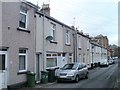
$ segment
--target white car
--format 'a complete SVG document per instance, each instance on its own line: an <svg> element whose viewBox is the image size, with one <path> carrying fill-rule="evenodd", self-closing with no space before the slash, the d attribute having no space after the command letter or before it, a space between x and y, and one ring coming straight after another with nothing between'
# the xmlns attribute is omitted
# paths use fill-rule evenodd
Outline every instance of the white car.
<svg viewBox="0 0 120 90"><path fill-rule="evenodd" d="M109 59L109 61L108 59L109 65L114 64L114 60L113 59Z"/></svg>
<svg viewBox="0 0 120 90"><path fill-rule="evenodd" d="M100 63L100 67L103 66L109 66L109 64L107 60L102 60Z"/></svg>
<svg viewBox="0 0 120 90"><path fill-rule="evenodd" d="M71 64L67 64L62 67L64 68L62 68L58 71L57 72L56 76L57 74L57 82L64 81L62 80L73 81L78 82L80 78L85 78L83 77L88 78L88 69L86 65L85 64L77 63L69 63Z"/></svg>

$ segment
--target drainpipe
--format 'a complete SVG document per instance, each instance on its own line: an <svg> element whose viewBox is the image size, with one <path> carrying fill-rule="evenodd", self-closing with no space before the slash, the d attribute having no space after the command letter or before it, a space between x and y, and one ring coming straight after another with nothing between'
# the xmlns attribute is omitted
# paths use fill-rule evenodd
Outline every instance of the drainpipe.
<svg viewBox="0 0 120 90"><path fill-rule="evenodd" d="M34 60L35 58L34 62L35 68L34 69L36 74L36 35L37 29L36 31L37 27L36 29L37 23L36 24L37 20L37 15L35 13L34 18L34 23L35 27L34 30L35 28L34 37L34 42L35 40L34 45L35 51L34 54L35 52ZM35 78L36 80L36 77Z"/></svg>
<svg viewBox="0 0 120 90"><path fill-rule="evenodd" d="M73 41L74 47L74 62L77 62L77 31L75 31L74 38L74 43Z"/></svg>
<svg viewBox="0 0 120 90"><path fill-rule="evenodd" d="M75 44L76 48L75 47L76 51L76 63L77 61L77 53L78 49L77 51L78 47L77 40L78 42L77 35L77 31L76 33L76 46Z"/></svg>
<svg viewBox="0 0 120 90"><path fill-rule="evenodd" d="M73 62L75 62L75 32L73 35Z"/></svg>
<svg viewBox="0 0 120 90"><path fill-rule="evenodd" d="M45 45L44 36L45 38L44 33L44 16L45 18L44 9L43 12L43 72L45 69L45 59L46 61L45 56Z"/></svg>

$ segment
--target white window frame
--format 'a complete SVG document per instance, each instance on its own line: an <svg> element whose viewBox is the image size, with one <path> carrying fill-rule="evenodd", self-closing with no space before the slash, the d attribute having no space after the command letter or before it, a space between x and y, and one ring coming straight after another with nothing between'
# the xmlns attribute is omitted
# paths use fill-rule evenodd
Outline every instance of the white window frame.
<svg viewBox="0 0 120 90"><path fill-rule="evenodd" d="M53 67L56 67L57 65L57 61L58 63L57 59L58 55L57 53L48 53L46 54L47 57L45 58L48 59L56 59L56 66ZM46 66L47 68L51 68L52 67L47 67L47 63ZM53 54L56 54L56 56L53 56ZM48 54L51 56L47 56L47 55Z"/></svg>
<svg viewBox="0 0 120 90"><path fill-rule="evenodd" d="M50 41L55 41L56 39L56 25L52 23L51 23L50 36L54 37L52 38L54 39Z"/></svg>
<svg viewBox="0 0 120 90"><path fill-rule="evenodd" d="M87 40L87 49L89 49L89 40Z"/></svg>
<svg viewBox="0 0 120 90"><path fill-rule="evenodd" d="M70 31L68 29L66 32L66 44L69 45L70 45Z"/></svg>
<svg viewBox="0 0 120 90"><path fill-rule="evenodd" d="M96 46L96 53L98 53L98 46Z"/></svg>
<svg viewBox="0 0 120 90"><path fill-rule="evenodd" d="M19 53L19 56L25 56L25 69L24 70L20 70L20 69L19 67L19 72L23 72L27 71L27 51L26 49L26 53ZM20 61L20 58L19 59ZM20 65L20 62L19 63Z"/></svg>
<svg viewBox="0 0 120 90"><path fill-rule="evenodd" d="M20 10L20 14L22 14L26 16L26 21L25 19L26 24L25 22L25 28L21 27L20 28L20 23L19 24L19 28L22 29L27 30L28 21L27 23L28 20L28 11L26 10L27 11L26 13L25 13ZM21 9L25 10L26 9L21 8ZM19 21L20 22L20 18Z"/></svg>
<svg viewBox="0 0 120 90"><path fill-rule="evenodd" d="M81 36L78 36L78 48L81 48Z"/></svg>

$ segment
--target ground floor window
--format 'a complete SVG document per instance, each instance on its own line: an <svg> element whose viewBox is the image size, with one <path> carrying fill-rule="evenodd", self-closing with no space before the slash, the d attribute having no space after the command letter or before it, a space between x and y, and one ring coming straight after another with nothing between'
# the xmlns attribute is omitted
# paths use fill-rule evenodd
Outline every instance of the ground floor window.
<svg viewBox="0 0 120 90"><path fill-rule="evenodd" d="M53 67L57 66L57 58L47 58L47 67Z"/></svg>
<svg viewBox="0 0 120 90"><path fill-rule="evenodd" d="M23 49L20 49L19 52L19 71L21 72L22 71L26 71L27 69L27 50Z"/></svg>
<svg viewBox="0 0 120 90"><path fill-rule="evenodd" d="M0 70L5 70L5 54L0 54Z"/></svg>

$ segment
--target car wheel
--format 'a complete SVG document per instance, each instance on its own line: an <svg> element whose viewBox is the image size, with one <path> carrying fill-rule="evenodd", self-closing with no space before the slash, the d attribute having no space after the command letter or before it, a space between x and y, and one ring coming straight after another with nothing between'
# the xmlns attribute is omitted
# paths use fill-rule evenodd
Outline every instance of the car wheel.
<svg viewBox="0 0 120 90"><path fill-rule="evenodd" d="M60 83L60 81L61 80L57 79L57 83Z"/></svg>
<svg viewBox="0 0 120 90"><path fill-rule="evenodd" d="M79 81L79 76L77 75L75 79L75 82L78 83Z"/></svg>

